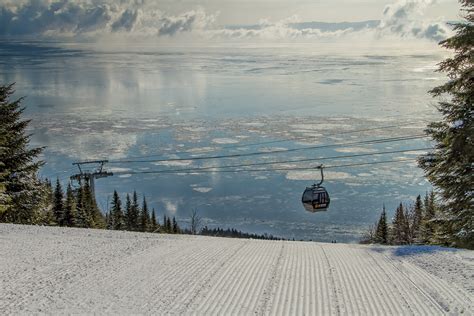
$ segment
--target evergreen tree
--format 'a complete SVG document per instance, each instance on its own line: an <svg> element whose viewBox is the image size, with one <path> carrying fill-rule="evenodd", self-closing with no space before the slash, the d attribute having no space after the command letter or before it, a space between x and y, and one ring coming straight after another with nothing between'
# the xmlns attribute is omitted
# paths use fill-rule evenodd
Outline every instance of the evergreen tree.
<svg viewBox="0 0 474 316"><path fill-rule="evenodd" d="M76 197L76 210L77 208L76 217L76 226L79 227L86 228L90 228L92 225L92 219L89 212L85 196L85 191L84 187L81 182Z"/></svg>
<svg viewBox="0 0 474 316"><path fill-rule="evenodd" d="M163 219L162 232L164 233L168 233L167 228L167 218L166 214L163 215Z"/></svg>
<svg viewBox="0 0 474 316"><path fill-rule="evenodd" d="M431 191L432 192L426 194L425 198L424 207L424 216L422 222L422 233L423 239L425 243L445 245L443 246L449 246L452 240L452 237L445 224L446 222L446 213L440 211L439 206L437 205L435 192Z"/></svg>
<svg viewBox="0 0 474 316"><path fill-rule="evenodd" d="M393 228L392 243L397 245L406 244L408 243L408 238L407 234L409 230L409 226L408 222L406 218L406 214L403 205L400 203L399 207L397 207L394 220L393 221Z"/></svg>
<svg viewBox="0 0 474 316"><path fill-rule="evenodd" d="M105 215L106 229L108 230L112 230L113 228L112 216L110 210L108 213L107 211Z"/></svg>
<svg viewBox="0 0 474 316"><path fill-rule="evenodd" d="M55 188L54 192L53 205L53 212L55 216L55 222L60 226L65 226L64 217L65 217L64 202L64 195L59 179L57 179Z"/></svg>
<svg viewBox="0 0 474 316"><path fill-rule="evenodd" d="M171 233L172 231L171 219L165 215L164 216L164 232L167 233Z"/></svg>
<svg viewBox="0 0 474 316"><path fill-rule="evenodd" d="M71 184L68 184L68 186L66 192L66 198L64 208L64 225L67 226L71 227L75 226L76 206L74 194Z"/></svg>
<svg viewBox="0 0 474 316"><path fill-rule="evenodd" d="M132 209L130 196L127 192L126 199L125 216L126 230L133 230L132 223Z"/></svg>
<svg viewBox="0 0 474 316"><path fill-rule="evenodd" d="M423 243L422 230L422 226L421 228L423 217L423 205L422 200L420 195L418 195L416 199L415 204L413 210L413 217L411 227L411 234L413 238L414 241L418 243Z"/></svg>
<svg viewBox="0 0 474 316"><path fill-rule="evenodd" d="M0 220L4 212L6 212L8 206L10 205L11 199L6 192L6 184L8 173L5 169L5 164L0 160L0 170L2 170L0 173ZM4 128L3 124L0 124L0 155L3 155L6 149L7 132Z"/></svg>
<svg viewBox="0 0 474 316"><path fill-rule="evenodd" d="M124 216L121 205L121 201L119 196L116 190L114 190L113 198L111 204L111 209L110 214L112 218L112 229L117 230L124 230L126 227Z"/></svg>
<svg viewBox="0 0 474 316"><path fill-rule="evenodd" d="M50 226L51 225L57 225L56 217L53 211L54 203L54 194L51 182L47 179L43 180L45 181L41 181L41 184L39 188L41 191L41 196L43 197L41 201L38 205L40 220L36 223L38 224Z"/></svg>
<svg viewBox="0 0 474 316"><path fill-rule="evenodd" d="M150 232L156 232L158 229L158 224L155 213L155 209L152 209L151 217Z"/></svg>
<svg viewBox="0 0 474 316"><path fill-rule="evenodd" d="M180 233L180 229L176 220L175 217L173 217L172 222L172 232L173 234L177 234Z"/></svg>
<svg viewBox="0 0 474 316"><path fill-rule="evenodd" d="M28 148L30 140L30 135L26 134L26 129L30 121L21 119L24 110L21 106L22 98L12 102L10 99L14 92L13 85L7 85L5 86L0 86L0 135L2 135L0 142L0 185L1 189L0 208L2 210L0 214L0 221L27 224L36 224L41 222L42 218L42 214L38 207L44 199L41 181L37 178L36 174L42 162L37 159L38 155L42 152L43 148Z"/></svg>
<svg viewBox="0 0 474 316"><path fill-rule="evenodd" d="M91 221L88 227L95 228L106 228L106 224L105 219L103 215L97 205L92 191L90 185L89 181L85 181L84 186L84 198L86 206L86 210Z"/></svg>
<svg viewBox="0 0 474 316"><path fill-rule="evenodd" d="M455 35L439 43L444 47L454 52L453 56L440 63L439 71L446 73L449 78L448 82L438 87L434 88L431 92L435 97L444 96L444 100L439 103L438 109L443 117L441 121L429 124L426 132L434 140L435 149L427 155L420 157L419 162L430 182L439 190L442 200L442 214L438 218L443 227L449 242L454 245L474 248L474 197L472 193L474 180L473 168L474 164L474 126L473 122L474 108L474 60L473 56L474 38L474 2L470 0L459 0L463 8L465 21L454 24Z"/></svg>
<svg viewBox="0 0 474 316"><path fill-rule="evenodd" d="M133 194L131 207L130 216L130 220L131 230L135 231L139 231L139 221L140 209L138 201L138 197L136 191L134 191Z"/></svg>
<svg viewBox="0 0 474 316"><path fill-rule="evenodd" d="M173 232L172 227L171 221L170 217L167 217L166 228L167 233L171 233Z"/></svg>
<svg viewBox="0 0 474 316"><path fill-rule="evenodd" d="M376 228L375 235L375 240L377 243L386 244L388 243L388 227L386 215L385 205L383 206L383 210L382 212Z"/></svg>
<svg viewBox="0 0 474 316"><path fill-rule="evenodd" d="M146 232L149 230L150 222L150 215L149 213L147 204L146 199L147 198L143 197L143 201L142 208L140 214L140 223L139 228L140 226L140 231L145 232Z"/></svg>

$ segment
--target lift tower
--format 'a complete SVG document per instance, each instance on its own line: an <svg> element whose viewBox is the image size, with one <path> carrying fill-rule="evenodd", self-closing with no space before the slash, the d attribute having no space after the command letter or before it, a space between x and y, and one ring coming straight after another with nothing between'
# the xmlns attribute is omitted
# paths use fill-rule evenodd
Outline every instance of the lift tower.
<svg viewBox="0 0 474 316"><path fill-rule="evenodd" d="M108 172L104 170L104 166L109 160L97 160L95 161L74 162L73 165L77 166L79 170L79 173L71 176L70 179L77 181L80 183L84 181L88 182L94 199L95 201L95 179L103 178L113 176L113 172ZM85 165L99 165L94 169L85 171L80 167Z"/></svg>

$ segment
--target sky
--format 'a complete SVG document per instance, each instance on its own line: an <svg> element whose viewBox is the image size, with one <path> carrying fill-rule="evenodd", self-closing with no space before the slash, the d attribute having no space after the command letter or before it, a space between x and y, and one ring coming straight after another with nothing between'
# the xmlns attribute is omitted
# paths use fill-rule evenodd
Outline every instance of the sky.
<svg viewBox="0 0 474 316"><path fill-rule="evenodd" d="M356 33L354 39L368 35L378 38L396 35L402 37L439 41L449 36L450 29L445 22L459 19L459 6L456 0L395 0L391 1L371 0L322 0L318 1L300 0L163 0L157 1L141 0L0 0L0 36L20 36L60 38L86 38L91 39L104 36L153 37L158 39L215 40L221 41L249 39L268 40L283 40L333 38L338 38ZM304 22L358 22L376 19L377 24L349 24L329 27L321 24L309 24Z"/></svg>
<svg viewBox="0 0 474 316"><path fill-rule="evenodd" d="M299 16L301 20L306 21L339 22L347 21L349 22L380 19L382 13L386 5L394 3L396 1L372 0L209 0L205 1L175 0L162 0L163 6L169 11L175 13L200 6L211 12L220 12L217 19L220 24L250 24L257 23L260 19L281 20L293 15ZM440 0L433 3L426 11L427 17L436 18L443 17L450 20L457 18L459 10L456 0Z"/></svg>

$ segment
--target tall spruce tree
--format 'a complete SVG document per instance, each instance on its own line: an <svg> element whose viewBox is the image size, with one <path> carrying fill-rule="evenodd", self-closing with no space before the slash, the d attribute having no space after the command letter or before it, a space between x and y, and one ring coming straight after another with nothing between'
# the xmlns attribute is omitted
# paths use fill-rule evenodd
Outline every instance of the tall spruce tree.
<svg viewBox="0 0 474 316"><path fill-rule="evenodd" d="M392 224L393 227L392 232L392 243L398 245L409 244L408 230L409 232L409 226L405 211L403 206L400 202L400 204L397 208L395 213L395 217Z"/></svg>
<svg viewBox="0 0 474 316"><path fill-rule="evenodd" d="M56 182L53 199L53 212L55 216L55 222L60 226L65 226L65 222L64 217L65 217L64 202L64 195L59 179L57 179Z"/></svg>
<svg viewBox="0 0 474 316"><path fill-rule="evenodd" d="M385 205L384 204L383 208L379 221L378 221L375 233L375 240L377 243L386 244L388 243L388 226L387 222Z"/></svg>
<svg viewBox="0 0 474 316"><path fill-rule="evenodd" d="M90 227L92 220L90 217L89 211L87 209L87 205L84 192L84 187L81 182L78 189L77 188L76 203L76 225L77 227L86 228Z"/></svg>
<svg viewBox="0 0 474 316"><path fill-rule="evenodd" d="M150 222L150 217L147 204L146 199L147 198L143 197L143 202L142 207L139 218L140 218L139 222L140 222L139 228L140 226L140 231L145 232L146 232L149 230Z"/></svg>
<svg viewBox="0 0 474 316"><path fill-rule="evenodd" d="M73 190L70 183L67 185L66 196L64 208L64 225L67 226L71 227L75 226L76 206L76 204Z"/></svg>
<svg viewBox="0 0 474 316"><path fill-rule="evenodd" d="M180 229L176 220L175 217L173 217L172 222L172 232L173 234L177 234L180 233Z"/></svg>
<svg viewBox="0 0 474 316"><path fill-rule="evenodd" d="M454 24L455 35L439 43L445 48L453 51L454 55L439 64L439 71L446 73L449 78L448 82L430 91L434 97L445 96L444 100L439 102L438 109L442 116L442 120L428 125L426 132L433 140L436 148L428 154L420 157L419 164L425 171L426 176L435 187L439 189L442 199L442 213L439 219L451 245L474 248L474 197L472 193L474 180L474 126L473 122L474 106L474 1L470 0L460 0L465 20Z"/></svg>
<svg viewBox="0 0 474 316"><path fill-rule="evenodd" d="M110 211L106 211L105 216L106 228L107 230L111 230L113 229L113 225L111 213Z"/></svg>
<svg viewBox="0 0 474 316"><path fill-rule="evenodd" d="M139 229L139 221L140 209L138 200L138 196L135 190L133 193L131 207L130 216L130 220L131 230L136 231L140 230Z"/></svg>
<svg viewBox="0 0 474 316"><path fill-rule="evenodd" d="M157 232L158 228L158 224L155 212L155 210L153 207L151 214L151 221L149 231L152 232Z"/></svg>
<svg viewBox="0 0 474 316"><path fill-rule="evenodd" d="M2 217L3 213L7 210L7 206L10 205L11 199L6 192L6 184L8 173L5 169L5 164L0 160L0 170L2 170L0 173L0 220ZM7 131L4 128L3 124L0 124L0 155L4 154L1 152L6 150Z"/></svg>
<svg viewBox="0 0 474 316"><path fill-rule="evenodd" d="M172 226L170 217L167 217L166 220L166 232L168 233L172 233Z"/></svg>
<svg viewBox="0 0 474 316"><path fill-rule="evenodd" d="M105 218L98 207L93 194L89 181L85 181L84 186L84 193L85 207L89 217L91 219L90 223L88 227L95 228L105 228L106 226Z"/></svg>
<svg viewBox="0 0 474 316"><path fill-rule="evenodd" d="M167 233L169 233L168 228L167 222L168 224L168 219L165 213L163 216L163 219L162 232Z"/></svg>
<svg viewBox="0 0 474 316"><path fill-rule="evenodd" d="M133 230L132 221L132 206L130 196L127 192L126 197L125 216L126 230Z"/></svg>
<svg viewBox="0 0 474 316"><path fill-rule="evenodd" d="M51 183L48 178L42 181L42 185L40 186L43 198L39 204L38 203L40 220L37 224L46 225L46 226L57 225L56 217L53 210L54 206L54 191Z"/></svg>
<svg viewBox="0 0 474 316"><path fill-rule="evenodd" d="M413 240L417 243L423 243L422 230L422 226L421 228L423 217L423 205L422 200L420 195L418 195L415 202L413 209L413 215L411 227L411 233Z"/></svg>
<svg viewBox="0 0 474 316"><path fill-rule="evenodd" d="M0 210L0 221L27 224L34 224L41 223L42 219L42 215L38 207L41 203L43 199L42 192L42 184L35 174L43 163L37 159L43 148L28 148L31 136L26 133L26 129L30 121L21 119L24 110L21 106L22 98L12 101L11 98L14 92L13 85L2 85L0 88L0 136L2 134L0 148L0 185L1 189Z"/></svg>
<svg viewBox="0 0 474 316"><path fill-rule="evenodd" d="M111 204L111 208L110 215L112 218L112 229L117 230L123 230L126 228L123 211L122 212L121 202L120 198L116 190L114 190L113 198Z"/></svg>

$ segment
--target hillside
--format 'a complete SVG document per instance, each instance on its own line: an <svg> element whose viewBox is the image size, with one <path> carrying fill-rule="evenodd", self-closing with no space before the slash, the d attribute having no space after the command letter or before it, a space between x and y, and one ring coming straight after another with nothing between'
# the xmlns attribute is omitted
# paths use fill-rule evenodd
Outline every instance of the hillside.
<svg viewBox="0 0 474 316"><path fill-rule="evenodd" d="M433 247L389 247L301 242L248 240L179 235L166 235L50 227L39 227L0 224L0 314L37 313L88 313L111 314L118 313L171 314L219 314L352 315L356 314L367 315L409 314L422 315L459 314L474 314L474 252Z"/></svg>

